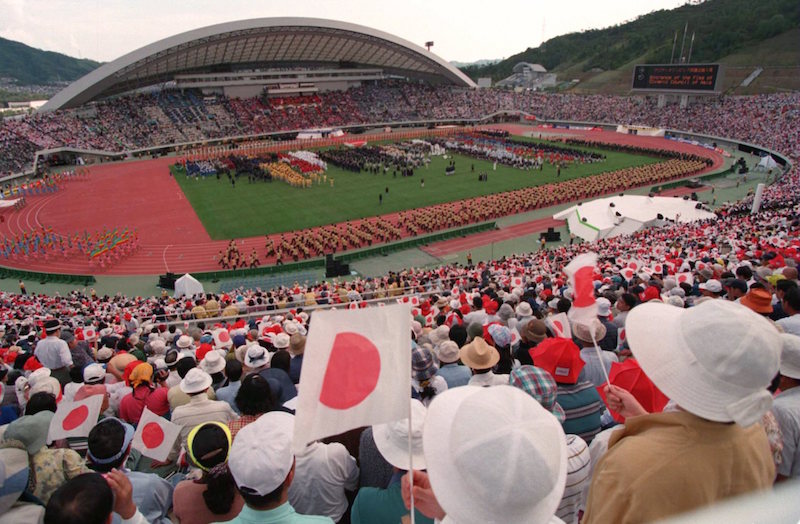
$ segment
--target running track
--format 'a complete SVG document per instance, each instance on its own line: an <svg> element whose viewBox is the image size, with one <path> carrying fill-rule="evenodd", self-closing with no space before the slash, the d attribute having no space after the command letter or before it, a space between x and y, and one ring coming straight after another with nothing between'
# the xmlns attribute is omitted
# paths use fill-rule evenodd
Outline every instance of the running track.
<svg viewBox="0 0 800 524"><path fill-rule="evenodd" d="M118 275L157 274L169 271L177 273L219 270L215 255L227 246L228 241L212 241L176 181L170 176L168 168L175 158L157 159L93 166L86 180L67 182L58 192L41 196L29 196L23 209L4 212L5 221L0 224L0 236L13 238L25 231L49 226L57 234L68 236L78 233L128 227L138 232L140 247L137 252L107 268L92 266L81 257L63 258L51 255L48 259L0 259L0 265L28 270L76 274ZM714 165L707 170L716 170L723 162L721 155L701 147L657 138L604 132L535 128L515 125L493 126L504 127L515 133L533 132L570 134L604 142L629 144L698 154L713 159ZM442 254L541 231L560 224L552 219L543 219L432 245L428 249ZM241 253L247 257L254 247L263 260L265 237L259 236L236 241ZM396 216L386 216L390 221Z"/></svg>

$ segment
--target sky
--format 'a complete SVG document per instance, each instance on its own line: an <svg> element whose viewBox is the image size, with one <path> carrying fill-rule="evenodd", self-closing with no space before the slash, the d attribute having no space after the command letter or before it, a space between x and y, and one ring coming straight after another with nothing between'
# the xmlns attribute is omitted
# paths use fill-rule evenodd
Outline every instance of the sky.
<svg viewBox="0 0 800 524"><path fill-rule="evenodd" d="M335 19L364 25L390 33L420 45L434 40L433 51L448 61L472 62L481 59L505 58L561 34L616 25L655 10L674 8L684 4L686 0L460 0L402 0L390 2L383 0L308 0L302 1L270 0L0 0L0 37L22 42L30 46L81 58L108 61L155 41L192 29L224 22L259 17L298 16Z"/></svg>

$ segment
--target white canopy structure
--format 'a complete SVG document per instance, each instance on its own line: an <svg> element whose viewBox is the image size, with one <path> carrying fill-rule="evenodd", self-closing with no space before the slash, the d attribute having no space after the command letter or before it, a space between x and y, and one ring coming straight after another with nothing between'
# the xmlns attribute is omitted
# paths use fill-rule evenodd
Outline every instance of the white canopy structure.
<svg viewBox="0 0 800 524"><path fill-rule="evenodd" d="M768 171L777 167L779 167L777 163L771 155L767 154L761 159L756 167L759 170Z"/></svg>
<svg viewBox="0 0 800 524"><path fill-rule="evenodd" d="M554 220L567 220L570 232L587 241L614 237L633 233L644 228L664 225L669 220L680 222L687 222L716 218L715 214L704 209L697 209L698 202L686 198L630 195L618 195L613 197L603 198L575 205L553 215Z"/></svg>
<svg viewBox="0 0 800 524"><path fill-rule="evenodd" d="M175 281L175 288L174 297L179 297L186 296L190 297L195 295L204 293L203 285L196 279L194 277L187 273Z"/></svg>

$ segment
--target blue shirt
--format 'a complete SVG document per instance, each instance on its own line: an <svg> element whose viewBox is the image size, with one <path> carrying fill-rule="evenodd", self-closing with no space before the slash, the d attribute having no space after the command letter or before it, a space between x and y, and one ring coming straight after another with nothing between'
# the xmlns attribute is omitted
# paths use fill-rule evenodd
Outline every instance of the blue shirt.
<svg viewBox="0 0 800 524"><path fill-rule="evenodd" d="M226 523L233 524L299 524L328 523L332 524L333 520L328 517L305 515L298 514L291 505L287 502L278 507L270 510L261 511L251 508L245 504L242 510L238 516Z"/></svg>
<svg viewBox="0 0 800 524"><path fill-rule="evenodd" d="M445 379L449 388L467 385L471 377L471 372L468 367L459 365L455 363L443 364L438 371L437 374Z"/></svg>
<svg viewBox="0 0 800 524"><path fill-rule="evenodd" d="M132 484L133 491L132 498L138 509L150 524L171 524L171 520L167 516L172 505L173 486L157 475L135 471L125 470L126 475ZM112 522L117 523L122 522L118 514L114 513Z"/></svg>
<svg viewBox="0 0 800 524"><path fill-rule="evenodd" d="M219 388L215 393L217 400L223 401L227 402L236 413L240 415L239 410L235 403L235 398L241 385L241 380L231 382L226 386Z"/></svg>

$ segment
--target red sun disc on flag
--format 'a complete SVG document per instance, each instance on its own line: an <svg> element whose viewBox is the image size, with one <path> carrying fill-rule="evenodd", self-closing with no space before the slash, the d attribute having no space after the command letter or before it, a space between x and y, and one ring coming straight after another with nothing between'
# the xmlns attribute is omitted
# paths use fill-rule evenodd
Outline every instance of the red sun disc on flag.
<svg viewBox="0 0 800 524"><path fill-rule="evenodd" d="M370 395L377 385L380 373L381 363L379 351L371 341L362 335L351 332L344 332L336 335L325 374L320 395L320 402L326 406L335 409L343 410L351 408L359 404Z"/></svg>
<svg viewBox="0 0 800 524"><path fill-rule="evenodd" d="M226 331L221 331L218 336L219 340L222 342L228 342L230 339L229 333Z"/></svg>
<svg viewBox="0 0 800 524"><path fill-rule="evenodd" d="M687 276L685 275L680 275L678 278L678 282L681 283L686 282L687 280Z"/></svg>
<svg viewBox="0 0 800 524"><path fill-rule="evenodd" d="M158 423L154 422L150 422L145 425L142 431L141 437L142 441L147 448L151 449L159 447L164 442L164 432Z"/></svg>
<svg viewBox="0 0 800 524"><path fill-rule="evenodd" d="M88 418L89 410L86 405L80 405L69 413L62 421L62 428L66 431L71 431L79 426Z"/></svg>

